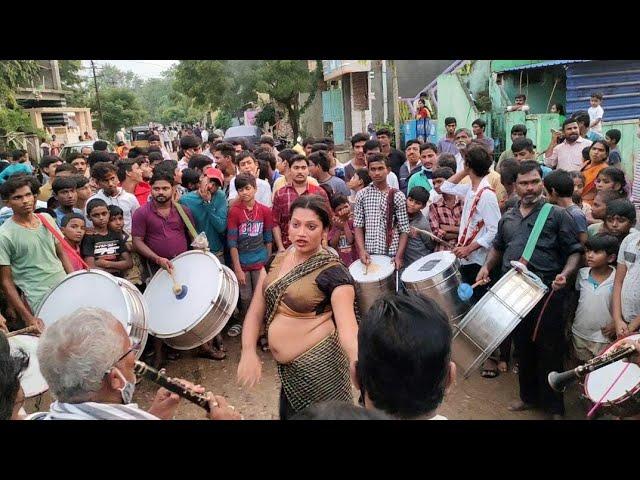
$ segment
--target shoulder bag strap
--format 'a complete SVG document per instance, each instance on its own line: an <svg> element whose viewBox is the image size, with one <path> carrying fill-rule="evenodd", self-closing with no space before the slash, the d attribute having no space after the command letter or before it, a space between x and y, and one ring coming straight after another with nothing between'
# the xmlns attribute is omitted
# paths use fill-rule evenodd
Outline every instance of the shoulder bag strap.
<svg viewBox="0 0 640 480"><path fill-rule="evenodd" d="M541 208L522 255L520 261L526 265L530 260L535 248L542 230L552 208L552 204L546 203Z"/></svg>
<svg viewBox="0 0 640 480"><path fill-rule="evenodd" d="M89 267L75 249L71 247L68 243L58 231L40 214L36 213L36 217L40 220L43 225L61 244L67 253L77 259L80 263L85 269L89 269Z"/></svg>
<svg viewBox="0 0 640 480"><path fill-rule="evenodd" d="M192 238L191 237L192 242L196 238L198 234L189 218L181 204L174 200L173 203L181 218L186 226L188 231Z"/></svg>
<svg viewBox="0 0 640 480"><path fill-rule="evenodd" d="M386 225L386 247L388 252L392 242L393 236L393 216L395 212L394 204L395 194L398 190L394 188L390 188L388 193L387 200Z"/></svg>

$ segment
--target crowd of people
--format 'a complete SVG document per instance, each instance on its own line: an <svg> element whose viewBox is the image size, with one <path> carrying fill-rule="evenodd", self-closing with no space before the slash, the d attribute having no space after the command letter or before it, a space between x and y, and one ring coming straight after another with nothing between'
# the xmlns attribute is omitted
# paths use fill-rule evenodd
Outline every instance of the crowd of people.
<svg viewBox="0 0 640 480"><path fill-rule="evenodd" d="M172 137L171 131L151 132L148 149L133 147L110 153L101 141L64 161L54 155L43 156L36 175L23 151L13 152L0 176L3 207L0 214L0 283L2 290L0 328L6 331L33 325L41 334L38 356L43 374L57 400L41 418L172 418L179 398L162 390L148 413L130 405L136 378L132 370L134 347L116 319L103 311L81 310L45 329L36 313L45 295L69 273L89 266L129 280L143 292L158 269L173 270L173 259L193 247L198 232L204 234L208 250L233 270L239 286L239 303L224 335L243 338L237 377L242 386L253 386L260 380L262 367L256 349L270 350L279 368L281 418L443 418L436 412L455 376L456 366L451 361L451 330L447 316L435 301L405 292L384 296L362 317L356 306L355 282L347 267L357 260L368 266L373 255L390 256L398 271L433 252L449 250L459 259L463 281L476 285L471 302L476 303L499 278L511 269L511 262L527 257L527 266L550 290L481 368L482 377L493 378L512 367L518 373L520 398L508 407L515 411L538 408L558 419L565 413L563 394L551 390L545 378L551 370L564 371L565 361L583 362L599 354L612 341L640 329L640 233L635 229L638 192L631 189L615 153L621 132L609 129L603 138L588 139L600 124L590 111L572 114L554 134L541 163L524 124L511 129L512 146L494 163L492 139L485 136L485 121L476 119L471 130L458 127L455 117L445 118L446 134L437 144L409 139L403 151L391 147L392 132L381 127L373 138L360 132L351 138L353 157L345 165L337 160L332 138L307 139L292 149L276 150L273 138L264 135L254 147L242 139L229 143L201 128ZM180 355L153 337L144 360L159 368ZM198 348L198 355L218 361L227 355L222 334ZM211 418L239 418L223 399L211 397ZM14 379L26 364L18 357L0 379L19 396ZM544 223L533 252L524 252L539 215ZM360 405L376 411L367 414L353 409L352 385L361 391ZM17 413L13 403L0 412L8 418ZM113 412L101 404L121 404Z"/></svg>

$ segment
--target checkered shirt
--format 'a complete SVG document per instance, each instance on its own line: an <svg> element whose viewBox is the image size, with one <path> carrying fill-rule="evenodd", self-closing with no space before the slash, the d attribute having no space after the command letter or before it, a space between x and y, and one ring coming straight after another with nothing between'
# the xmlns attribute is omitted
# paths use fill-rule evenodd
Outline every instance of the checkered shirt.
<svg viewBox="0 0 640 480"><path fill-rule="evenodd" d="M357 193L354 208L354 227L364 228L365 240L365 250L371 255L387 255L394 256L398 250L400 233L409 233L409 221L406 206L406 197L402 192L396 191L394 198L394 205L393 234L391 244L387 252L386 238L387 198L389 190L383 192L371 184Z"/></svg>
<svg viewBox="0 0 640 480"><path fill-rule="evenodd" d="M459 197L456 197L456 202L451 210L445 203L444 198L439 199L438 201L430 205L429 210L429 223L433 233L440 238L444 239L446 232L440 228L441 225L460 226L462 214L463 206L462 202ZM439 243L437 243L434 251L439 251L448 250L447 247Z"/></svg>

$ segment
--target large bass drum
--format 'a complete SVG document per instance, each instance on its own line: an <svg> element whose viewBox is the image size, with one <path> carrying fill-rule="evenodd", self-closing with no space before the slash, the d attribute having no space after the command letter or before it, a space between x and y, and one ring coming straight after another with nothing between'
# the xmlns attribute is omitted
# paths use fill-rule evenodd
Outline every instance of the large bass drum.
<svg viewBox="0 0 640 480"><path fill-rule="evenodd" d="M448 315L450 322L455 323L469 310L470 304L460 299L457 293L458 286L462 283L459 267L459 261L453 253L446 251L433 253L415 261L406 268L401 276L401 280L406 289L434 300Z"/></svg>
<svg viewBox="0 0 640 480"><path fill-rule="evenodd" d="M396 282L394 274L395 268L393 258L382 255L371 255L371 262L367 267L359 260L355 261L349 266L349 270L356 283L356 297L360 313L363 317L376 300L386 293L395 291L396 287Z"/></svg>
<svg viewBox="0 0 640 480"><path fill-rule="evenodd" d="M172 292L173 282L168 272L162 269L155 274L144 293L150 312L149 325L150 333L156 337L163 339L166 344L178 350L189 350L205 344L221 332L233 313L239 298L239 287L234 273L220 262L212 253L199 250L192 250L179 255L172 260L176 282L186 289L186 294L180 299Z"/></svg>
<svg viewBox="0 0 640 480"><path fill-rule="evenodd" d="M36 316L44 321L45 327L51 325L64 316L68 315L80 308L86 307L99 308L109 312L122 323L136 349L136 358L140 357L147 341L147 321L149 314L147 307L142 295L134 285L125 279L116 277L104 271L96 269L90 269L73 272L65 277L58 285L51 290L40 305Z"/></svg>
<svg viewBox="0 0 640 480"><path fill-rule="evenodd" d="M452 359L462 370L466 379L472 372L482 364L544 296L548 289L536 275L528 271L525 266L517 262L511 262L514 267L508 272L481 298L458 324L453 325L454 332L452 350Z"/></svg>

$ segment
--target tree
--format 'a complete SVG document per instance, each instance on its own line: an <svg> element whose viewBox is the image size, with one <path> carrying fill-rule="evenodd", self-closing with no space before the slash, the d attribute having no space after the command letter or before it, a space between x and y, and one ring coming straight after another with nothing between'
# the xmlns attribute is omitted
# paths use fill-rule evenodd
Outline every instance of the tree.
<svg viewBox="0 0 640 480"><path fill-rule="evenodd" d="M256 115L255 119L256 125L262 128L263 125L268 122L272 126L276 123L275 113L275 109L272 104L268 104Z"/></svg>
<svg viewBox="0 0 640 480"><path fill-rule="evenodd" d="M315 97L318 79L321 74L321 61L316 62L316 69L313 73L308 71L308 62L300 60L269 60L262 63L255 73L257 79L256 84L257 91L266 93L286 110L293 132L294 139L298 137L300 126L300 117L312 102ZM304 104L300 104L300 93L311 93Z"/></svg>
<svg viewBox="0 0 640 480"><path fill-rule="evenodd" d="M100 91L100 98L104 123L103 127L108 133L112 137L119 128L134 126L143 122L148 119L148 113L144 109L133 91L125 88L111 88ZM97 107L94 102L91 108L95 111ZM95 102L95 97L92 101Z"/></svg>
<svg viewBox="0 0 640 480"><path fill-rule="evenodd" d="M96 73L98 86L99 90L110 88L120 88L129 89L133 91L138 91L142 86L143 80L134 73L130 71L123 71L111 64L106 63L102 65Z"/></svg>
<svg viewBox="0 0 640 480"><path fill-rule="evenodd" d="M220 111L217 116L215 120L215 128L225 130L225 131L232 126L232 120L231 116L228 112L224 111Z"/></svg>
<svg viewBox="0 0 640 480"><path fill-rule="evenodd" d="M0 108L5 107L13 109L18 108L15 97L15 93L18 87L23 86L23 87L30 86L31 82L38 78L40 67L36 61L32 60L25 61L19 60L5 60L0 62Z"/></svg>
<svg viewBox="0 0 640 480"><path fill-rule="evenodd" d="M84 80L80 73L82 69L82 60L58 60L60 77L63 89L72 92L65 97L68 106L77 107L87 107L90 103L90 96Z"/></svg>
<svg viewBox="0 0 640 480"><path fill-rule="evenodd" d="M152 121L159 121L163 111L173 106L170 97L173 91L172 86L172 80L168 78L150 78L144 82L142 86L136 93L143 107L147 110Z"/></svg>

